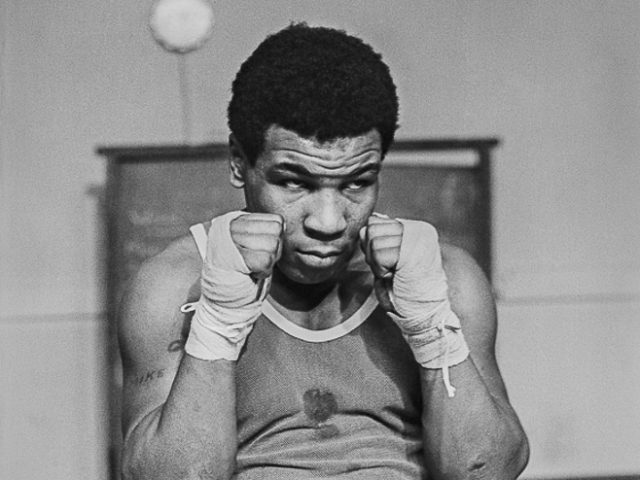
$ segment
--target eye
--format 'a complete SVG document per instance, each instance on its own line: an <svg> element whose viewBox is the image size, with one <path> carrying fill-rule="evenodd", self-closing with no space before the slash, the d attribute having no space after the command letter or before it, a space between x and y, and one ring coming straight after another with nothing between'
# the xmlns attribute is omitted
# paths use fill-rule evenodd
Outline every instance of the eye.
<svg viewBox="0 0 640 480"><path fill-rule="evenodd" d="M287 189L292 190L299 190L307 188L307 187L306 183L301 180L297 179L290 178L286 179L283 179L280 183L280 185Z"/></svg>
<svg viewBox="0 0 640 480"><path fill-rule="evenodd" d="M344 189L353 192L357 192L362 190L374 184L376 179L370 179L359 179L347 182L344 186Z"/></svg>

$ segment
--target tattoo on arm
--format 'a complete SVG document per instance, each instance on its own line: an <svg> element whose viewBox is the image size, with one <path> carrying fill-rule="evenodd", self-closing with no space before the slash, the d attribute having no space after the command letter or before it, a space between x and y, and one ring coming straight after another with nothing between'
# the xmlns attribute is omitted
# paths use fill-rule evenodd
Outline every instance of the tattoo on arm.
<svg viewBox="0 0 640 480"><path fill-rule="evenodd" d="M170 352L182 351L186 342L186 339L182 338L179 340L175 340L170 343L167 349Z"/></svg>
<svg viewBox="0 0 640 480"><path fill-rule="evenodd" d="M146 373L138 376L134 379L134 383L139 386L142 386L148 384L153 381L161 378L164 376L166 369L162 367L162 369L151 370L146 372Z"/></svg>
<svg viewBox="0 0 640 480"><path fill-rule="evenodd" d="M183 350L190 330L191 320L194 312L189 312L191 313L186 314L183 322L182 327L180 334L180 338L171 342L168 346L167 350L170 352L178 352Z"/></svg>

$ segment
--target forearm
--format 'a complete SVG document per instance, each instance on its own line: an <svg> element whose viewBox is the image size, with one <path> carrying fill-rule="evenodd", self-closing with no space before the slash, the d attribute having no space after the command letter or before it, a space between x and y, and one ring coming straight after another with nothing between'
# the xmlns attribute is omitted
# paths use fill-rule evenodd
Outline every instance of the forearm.
<svg viewBox="0 0 640 480"><path fill-rule="evenodd" d="M455 397L448 397L440 369L422 369L421 376L423 399L423 422L425 459L430 472L435 479L491 479L502 480L515 479L527 464L528 446L526 437L515 414L507 402L492 396L470 357L460 364L449 368L451 382L456 388Z"/></svg>
<svg viewBox="0 0 640 480"><path fill-rule="evenodd" d="M214 361L203 361L185 354L182 360L166 402L148 414L135 424L126 435L123 453L123 479L130 480L228 479L233 472L237 445L235 399L235 363L224 360Z"/></svg>

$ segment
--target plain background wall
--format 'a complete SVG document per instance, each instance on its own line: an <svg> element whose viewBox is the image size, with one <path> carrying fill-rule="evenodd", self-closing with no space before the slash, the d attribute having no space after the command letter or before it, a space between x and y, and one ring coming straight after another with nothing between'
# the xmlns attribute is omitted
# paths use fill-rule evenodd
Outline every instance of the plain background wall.
<svg viewBox="0 0 640 480"><path fill-rule="evenodd" d="M494 162L494 273L500 320L498 355L513 402L529 434L533 449L527 477L640 473L640 355L636 347L640 334L640 39L640 4L636 0L532 2L490 1L255 1L215 2L217 26L210 42L186 59L191 105L191 142L223 141L227 135L225 113L230 83L241 62L265 35L295 20L341 27L361 36L382 53L394 72L401 99L401 138L452 136L499 136L503 141ZM184 138L178 78L178 59L155 45L146 27L150 2L109 1L49 2L2 0L0 10L0 478L27 479L106 478L103 327L104 266L95 187L104 184L104 162L93 153L95 146L183 142Z"/></svg>

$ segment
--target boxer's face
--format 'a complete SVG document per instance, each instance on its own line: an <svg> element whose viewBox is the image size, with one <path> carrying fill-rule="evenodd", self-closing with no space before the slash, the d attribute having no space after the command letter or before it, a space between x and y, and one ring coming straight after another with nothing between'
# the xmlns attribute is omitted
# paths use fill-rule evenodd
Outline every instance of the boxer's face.
<svg viewBox="0 0 640 480"><path fill-rule="evenodd" d="M286 225L283 253L278 265L279 270L292 280L302 283L317 283L338 278L358 247L358 232L366 223L374 208L378 192L378 177L382 159L380 135L375 129L364 135L321 144L280 127L271 127L266 133L263 153L258 157L254 166L250 166L241 155L232 155L232 185L244 188L248 211L274 213L283 216Z"/></svg>

